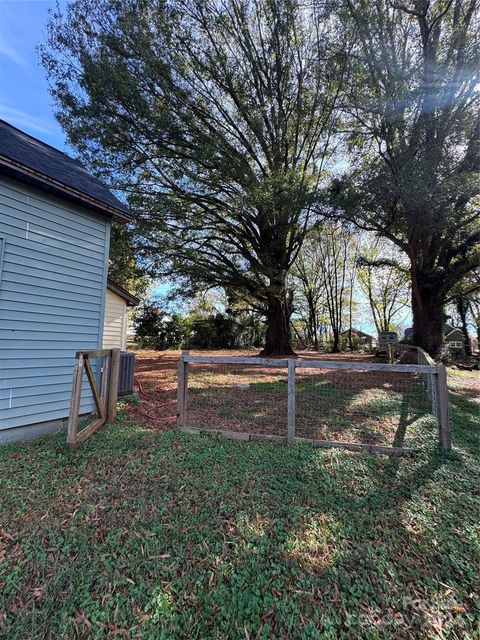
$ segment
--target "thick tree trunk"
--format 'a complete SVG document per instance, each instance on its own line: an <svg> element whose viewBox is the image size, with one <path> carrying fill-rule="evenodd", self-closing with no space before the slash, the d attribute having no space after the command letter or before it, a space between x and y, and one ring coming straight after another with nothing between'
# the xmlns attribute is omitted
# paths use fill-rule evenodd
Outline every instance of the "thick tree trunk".
<svg viewBox="0 0 480 640"><path fill-rule="evenodd" d="M416 273L412 275L412 305L414 344L422 348L434 358L438 357L440 353L443 341L443 329L445 320L444 307L444 302L441 296L441 282L434 284L428 281L428 276Z"/></svg>
<svg viewBox="0 0 480 640"><path fill-rule="evenodd" d="M309 340L313 347L315 351L318 351L318 339L317 316L317 312L314 300L311 291L307 291L308 312L309 316L308 320L309 334Z"/></svg>
<svg viewBox="0 0 480 640"><path fill-rule="evenodd" d="M353 282L352 278L350 282L349 305L349 330L348 332L349 348L352 353L354 350L352 331L353 308Z"/></svg>
<svg viewBox="0 0 480 640"><path fill-rule="evenodd" d="M261 357L280 356L294 356L295 354L291 346L290 320L291 312L291 307L285 299L273 297L268 300L268 308L266 314L266 322L267 326L265 340L265 347L260 354Z"/></svg>
<svg viewBox="0 0 480 640"><path fill-rule="evenodd" d="M438 357L440 353L443 341L443 332L444 318L443 307L438 307L434 305L429 305L413 311L413 322L414 344L420 347L434 358Z"/></svg>
<svg viewBox="0 0 480 640"><path fill-rule="evenodd" d="M332 353L336 353L340 352L340 335L338 331L332 327L333 331L333 338Z"/></svg>

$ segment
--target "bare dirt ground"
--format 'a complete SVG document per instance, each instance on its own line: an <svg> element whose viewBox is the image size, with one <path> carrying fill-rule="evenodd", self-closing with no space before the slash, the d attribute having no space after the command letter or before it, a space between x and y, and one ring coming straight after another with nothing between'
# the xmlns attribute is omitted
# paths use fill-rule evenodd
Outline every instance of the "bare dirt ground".
<svg viewBox="0 0 480 640"><path fill-rule="evenodd" d="M297 373L297 435L301 436L335 440L410 446L416 441L434 438L435 427L430 406L419 380L410 374L386 374L375 372L366 372L299 369ZM218 366L190 364L187 425L219 429L285 435L287 402L287 371L283 368L264 368L256 366ZM141 399L139 405L129 405L128 410L133 417L152 429L164 431L176 426L176 373L180 351L141 351L137 354L136 375L136 388ZM473 398L480 397L480 374L451 371L450 380L453 391ZM347 361L375 361L375 357L367 354L322 354L301 352L299 357L313 359ZM257 351L223 351L193 352L200 355L255 356Z"/></svg>

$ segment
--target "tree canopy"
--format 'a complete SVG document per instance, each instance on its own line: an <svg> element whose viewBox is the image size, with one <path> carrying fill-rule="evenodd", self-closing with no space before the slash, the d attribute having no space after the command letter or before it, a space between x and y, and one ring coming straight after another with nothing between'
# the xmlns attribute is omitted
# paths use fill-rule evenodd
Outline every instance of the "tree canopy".
<svg viewBox="0 0 480 640"><path fill-rule="evenodd" d="M373 230L394 242L407 254L410 264L415 342L435 355L442 341L443 309L450 290L480 263L479 181L478 177L480 133L478 114L478 90L480 75L478 38L479 18L476 0L406 0L402 2L379 0L347 0L344 4L344 20L352 63L343 95L344 130L354 170L335 183L332 190L336 205L342 208L343 215L365 229Z"/></svg>
<svg viewBox="0 0 480 640"><path fill-rule="evenodd" d="M111 280L133 294L139 296L144 296L147 292L149 285L149 279L146 270L141 267L137 259L135 250L132 245L131 236L129 229L122 225L114 222L111 228L108 276Z"/></svg>
<svg viewBox="0 0 480 640"><path fill-rule="evenodd" d="M42 58L52 84L59 119L70 140L95 171L108 177L114 187L125 192L137 217L137 244L158 275L176 276L198 287L221 286L247 300L267 318L266 350L268 354L291 352L289 337L289 320L292 309L291 296L286 287L286 276L302 244L322 180L336 130L336 105L346 60L337 54L333 42L339 38L335 25L337 18L328 3L302 4L297 1L224 0L220 3L201 0L75 0L63 13L59 10L52 16L47 44L42 48Z"/></svg>
<svg viewBox="0 0 480 640"><path fill-rule="evenodd" d="M174 278L184 291L202 291L218 287L267 318L265 354L290 354L290 319L294 310L294 295L288 275L296 260L301 270L301 249L307 233L326 217L339 217L396 244L408 259L415 342L435 356L440 350L445 307L455 291L480 263L479 99L480 73L478 0L324 0L304 3L294 0L75 0L52 14L47 41L41 50L57 107L57 115L70 140L90 167L125 195L136 217L134 244L153 275ZM315 332L319 312L310 307L309 330ZM343 307L329 319L339 334ZM353 285L349 285L349 310L351 326ZM328 255L328 232L321 239ZM342 165L349 171L338 176Z"/></svg>

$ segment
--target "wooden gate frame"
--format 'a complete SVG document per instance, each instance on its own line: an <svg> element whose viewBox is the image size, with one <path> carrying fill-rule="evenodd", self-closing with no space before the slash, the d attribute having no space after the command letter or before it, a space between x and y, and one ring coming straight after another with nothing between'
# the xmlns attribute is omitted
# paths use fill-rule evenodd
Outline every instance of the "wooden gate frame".
<svg viewBox="0 0 480 640"><path fill-rule="evenodd" d="M74 369L67 435L67 443L72 448L89 438L97 430L109 420L115 419L117 412L116 408L118 391L118 385L120 358L120 348L106 350L78 351L75 356L78 361ZM78 428L80 405L84 371L86 373L97 411L99 417L78 434ZM97 386L97 382L89 358L103 358L103 368L100 391Z"/></svg>

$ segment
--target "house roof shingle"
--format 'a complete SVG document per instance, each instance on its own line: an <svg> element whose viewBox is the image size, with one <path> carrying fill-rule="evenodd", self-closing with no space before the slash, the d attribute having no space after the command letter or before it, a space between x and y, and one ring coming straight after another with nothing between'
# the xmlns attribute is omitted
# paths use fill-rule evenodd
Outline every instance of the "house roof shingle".
<svg viewBox="0 0 480 640"><path fill-rule="evenodd" d="M105 215L109 215L121 221L127 221L131 219L128 208L112 194L110 190L101 181L86 170L81 163L62 152L21 131L3 120L0 120L0 173L14 177L22 181L66 198L80 203Z"/></svg>
<svg viewBox="0 0 480 640"><path fill-rule="evenodd" d="M114 282L110 279L108 279L107 284L107 288L111 291L116 294L120 297L125 300L128 306L133 307L137 306L140 302L140 298L130 293L122 287Z"/></svg>

